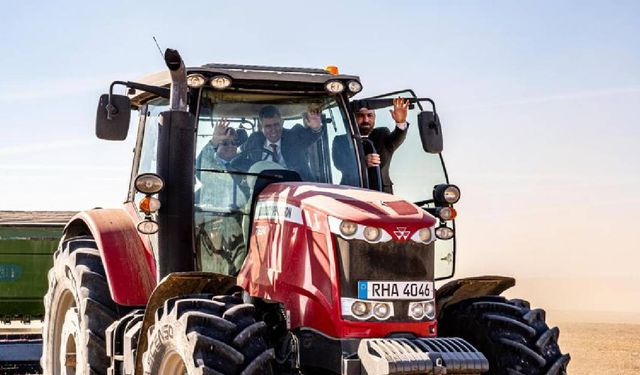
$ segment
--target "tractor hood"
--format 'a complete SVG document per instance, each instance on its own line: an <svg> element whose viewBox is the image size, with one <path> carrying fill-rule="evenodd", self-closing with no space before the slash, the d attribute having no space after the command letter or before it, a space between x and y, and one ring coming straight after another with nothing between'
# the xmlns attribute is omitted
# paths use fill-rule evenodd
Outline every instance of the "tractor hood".
<svg viewBox="0 0 640 375"><path fill-rule="evenodd" d="M381 221L387 225L402 225L412 227L433 227L436 223L436 219L414 204L387 193L346 186L302 182L296 183L288 182L271 184L260 193L258 202L272 201L296 207L307 213L317 212L343 220L347 220L366 225L380 225Z"/></svg>

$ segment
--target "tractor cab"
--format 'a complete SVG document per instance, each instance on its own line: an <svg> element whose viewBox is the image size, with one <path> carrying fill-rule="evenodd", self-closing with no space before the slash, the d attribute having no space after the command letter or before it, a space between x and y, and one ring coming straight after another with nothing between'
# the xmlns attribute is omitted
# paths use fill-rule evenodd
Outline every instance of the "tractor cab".
<svg viewBox="0 0 640 375"><path fill-rule="evenodd" d="M444 206L446 212L455 212L446 200L433 198L435 190L449 187L445 166L441 154L443 138L433 100L418 98L410 89L362 99L353 99L363 88L358 77L338 74L335 70L210 64L200 67L186 69L185 105L183 109L193 118L193 139L183 150L178 168L192 172L192 178L182 183L193 192L192 207L182 204L180 209L181 223L192 222L194 235L193 246L197 258L195 269L236 276L245 258L252 226L252 215L258 193L271 182L300 181L381 190L379 169L365 167L364 154L374 151L360 135L353 111L356 104L369 106L377 114L378 126L395 127L389 113L393 98L401 96L411 101L408 112L409 135L396 152L390 170L397 196L420 206L437 217ZM132 181L139 175L158 173L158 144L161 140L162 114L172 108L168 87L171 77L167 72L146 77L139 83L123 82L133 93L126 98L118 95L103 96L100 101L105 108L112 102L129 99L133 108L137 108L140 115L138 144L132 172ZM436 242L435 278L442 279L453 276L455 241L453 237L453 216L441 216L438 234L443 239ZM156 213L150 211L146 214L139 203L148 195L137 190L133 181L128 196L137 211L143 228L148 226L155 232ZM98 133L114 128L114 120L100 122L99 108ZM158 247L157 236L151 233L154 248Z"/></svg>

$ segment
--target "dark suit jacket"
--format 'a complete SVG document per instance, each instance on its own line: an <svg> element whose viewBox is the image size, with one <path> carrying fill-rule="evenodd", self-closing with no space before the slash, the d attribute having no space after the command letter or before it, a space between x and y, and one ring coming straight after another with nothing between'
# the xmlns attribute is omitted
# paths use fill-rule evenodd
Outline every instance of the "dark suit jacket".
<svg viewBox="0 0 640 375"><path fill-rule="evenodd" d="M311 181L316 180L310 171L309 162L308 147L319 139L322 133L321 131L315 131L310 128L298 124L290 129L283 129L281 139L281 153L288 168L297 172L303 180ZM262 150L267 139L262 132L256 132L251 135L243 146L243 150ZM253 153L249 155L252 163L259 161L260 153Z"/></svg>
<svg viewBox="0 0 640 375"><path fill-rule="evenodd" d="M394 151L404 142L408 129L402 130L395 126L392 132L386 127L374 128L368 137L372 141L381 160L380 165L381 175L383 187L383 191L392 194L393 192L393 184L390 178L389 169ZM333 151L333 156L335 165L344 175L350 173L356 173L356 171L350 171L354 166L348 165L348 161L341 158L338 150L343 149L348 141L348 135L342 135L334 138ZM377 184L373 173L369 171L369 186L373 186ZM367 147L365 146L366 153L371 153Z"/></svg>

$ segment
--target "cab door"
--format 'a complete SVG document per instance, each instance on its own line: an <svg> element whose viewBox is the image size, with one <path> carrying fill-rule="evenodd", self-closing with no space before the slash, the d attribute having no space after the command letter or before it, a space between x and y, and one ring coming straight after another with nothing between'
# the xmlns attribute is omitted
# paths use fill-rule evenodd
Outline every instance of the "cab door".
<svg viewBox="0 0 640 375"><path fill-rule="evenodd" d="M433 192L434 186L449 183L447 172L441 152L435 153L425 152L418 127L418 117L421 112L426 111L435 112L435 106L432 101L418 98L412 90L408 89L356 100L365 101L376 114L375 127L387 127L391 132L396 125L390 113L393 108L391 99L401 97L411 100L407 115L408 126L406 139L394 153L389 169L393 187L394 195L416 204L435 216L435 204L433 200ZM444 279L452 277L455 269L455 235L451 240L435 240L435 274L436 280ZM455 221L441 221L438 226L447 226L455 230Z"/></svg>

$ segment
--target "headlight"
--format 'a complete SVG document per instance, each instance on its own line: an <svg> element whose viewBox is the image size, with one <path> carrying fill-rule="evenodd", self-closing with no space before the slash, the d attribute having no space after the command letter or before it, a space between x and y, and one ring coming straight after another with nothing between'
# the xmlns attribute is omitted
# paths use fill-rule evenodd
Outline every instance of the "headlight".
<svg viewBox="0 0 640 375"><path fill-rule="evenodd" d="M389 317L390 312L390 308L388 303L381 302L374 304L373 313L377 319L383 320Z"/></svg>
<svg viewBox="0 0 640 375"><path fill-rule="evenodd" d="M428 244L434 241L435 237L433 233L433 228L421 228L412 235L411 240L421 243Z"/></svg>
<svg viewBox="0 0 640 375"><path fill-rule="evenodd" d="M428 301L424 303L424 315L429 319L434 319L435 315L435 305L434 301Z"/></svg>
<svg viewBox="0 0 640 375"><path fill-rule="evenodd" d="M332 94L336 94L341 93L345 88L345 84L340 81L334 80L332 80L325 83L325 88L328 92Z"/></svg>
<svg viewBox="0 0 640 375"><path fill-rule="evenodd" d="M232 82L230 77L223 75L218 75L211 78L210 83L213 88L221 90L226 88L230 86Z"/></svg>
<svg viewBox="0 0 640 375"><path fill-rule="evenodd" d="M365 227L363 232L364 238L368 241L372 242L376 242L380 239L381 235L381 233L380 229L373 227L369 226Z"/></svg>
<svg viewBox="0 0 640 375"><path fill-rule="evenodd" d="M349 237L353 236L356 232L358 227L356 223L349 221L345 220L340 223L340 231L344 236Z"/></svg>
<svg viewBox="0 0 640 375"><path fill-rule="evenodd" d="M454 230L446 226L442 226L440 227L436 228L435 232L438 239L444 240L448 240L454 237Z"/></svg>
<svg viewBox="0 0 640 375"><path fill-rule="evenodd" d="M192 88L198 88L202 87L205 83L206 81L205 77L201 74L195 73L196 74L191 74L187 76L187 85Z"/></svg>
<svg viewBox="0 0 640 375"><path fill-rule="evenodd" d="M412 302L409 305L409 309L408 314L411 318L416 320L420 320L426 317L432 321L435 317L435 302L432 300L428 301Z"/></svg>
<svg viewBox="0 0 640 375"><path fill-rule="evenodd" d="M366 302L360 301L356 301L352 304L351 309L351 311L355 316L359 317L363 317L367 315L369 311L369 307Z"/></svg>
<svg viewBox="0 0 640 375"><path fill-rule="evenodd" d="M347 85L350 92L355 93L357 93L361 91L362 90L362 86L359 81L352 80L350 81L349 81Z"/></svg>
<svg viewBox="0 0 640 375"><path fill-rule="evenodd" d="M422 242L426 243L430 242L432 236L430 228L423 228L418 231L418 234L419 238Z"/></svg>
<svg viewBox="0 0 640 375"><path fill-rule="evenodd" d="M145 173L137 176L134 182L134 186L138 192L146 194L153 194L157 193L163 189L164 183L161 177L156 174L150 173Z"/></svg>
<svg viewBox="0 0 640 375"><path fill-rule="evenodd" d="M394 315L393 303L389 302L376 301L362 300L350 298L340 298L341 306L341 312L343 316L348 316L353 317L359 320L367 320L371 318L374 318L378 320L386 320Z"/></svg>
<svg viewBox="0 0 640 375"><path fill-rule="evenodd" d="M422 319L424 316L424 305L420 302L412 302L411 304L410 302L409 312L409 316L417 320Z"/></svg>
<svg viewBox="0 0 640 375"><path fill-rule="evenodd" d="M347 220L343 220L330 216L328 218L329 230L333 233L343 238L351 240L351 239L367 241L372 243L385 242L392 240L391 235L385 230L371 226L367 226Z"/></svg>
<svg viewBox="0 0 640 375"><path fill-rule="evenodd" d="M458 187L454 185L441 184L435 186L433 194L435 202L446 204L453 204L458 202L460 198L460 191Z"/></svg>

